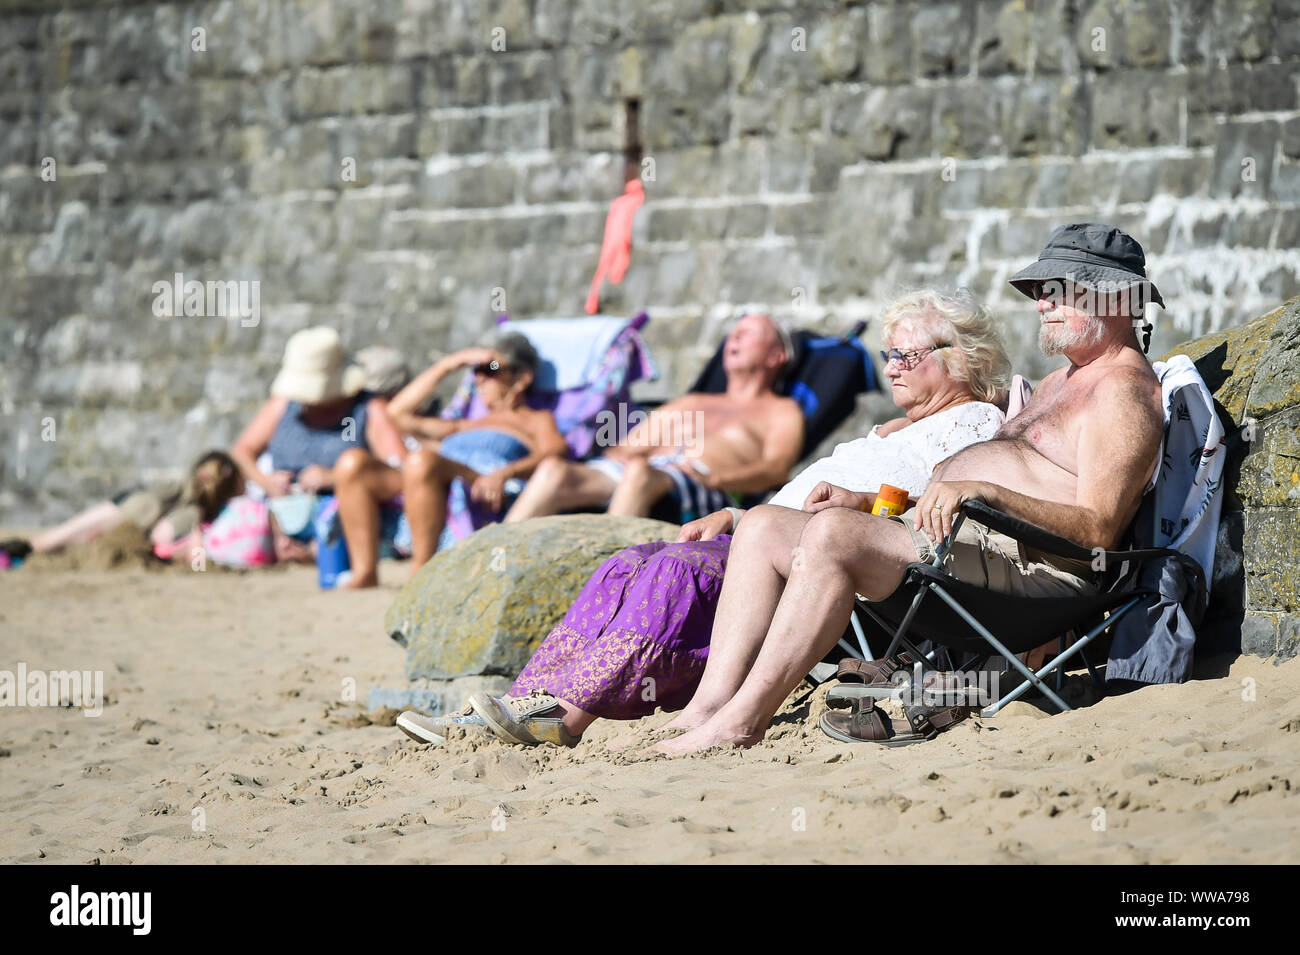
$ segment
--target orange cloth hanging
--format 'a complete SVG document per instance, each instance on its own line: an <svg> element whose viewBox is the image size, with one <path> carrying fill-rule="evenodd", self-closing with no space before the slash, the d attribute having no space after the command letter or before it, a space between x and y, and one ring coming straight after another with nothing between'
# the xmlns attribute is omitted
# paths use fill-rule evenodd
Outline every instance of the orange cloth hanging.
<svg viewBox="0 0 1300 955"><path fill-rule="evenodd" d="M587 314L596 314L599 310L599 293L603 282L607 276L611 284L619 284L623 279L630 262L633 220L636 212L645 203L645 193L640 179L632 179L626 183L624 193L613 201L606 219L604 237L597 270L593 279L585 305Z"/></svg>

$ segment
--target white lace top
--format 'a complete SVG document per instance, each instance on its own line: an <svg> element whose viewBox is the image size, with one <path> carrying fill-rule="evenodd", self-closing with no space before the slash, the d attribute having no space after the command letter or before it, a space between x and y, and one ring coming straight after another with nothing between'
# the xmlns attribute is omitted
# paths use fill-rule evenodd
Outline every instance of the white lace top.
<svg viewBox="0 0 1300 955"><path fill-rule="evenodd" d="M991 438L1004 422L1004 414L997 406L982 402L967 402L908 425L884 437L878 435L879 424L865 437L838 445L831 456L817 460L778 491L768 503L799 509L815 486L823 481L854 491L877 491L882 483L906 489L912 497L919 497L926 487L937 464L969 445Z"/></svg>

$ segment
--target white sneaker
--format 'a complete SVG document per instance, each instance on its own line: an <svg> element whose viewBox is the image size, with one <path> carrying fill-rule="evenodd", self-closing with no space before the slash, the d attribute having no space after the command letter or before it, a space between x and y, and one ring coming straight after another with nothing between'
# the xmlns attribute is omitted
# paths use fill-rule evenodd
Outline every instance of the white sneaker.
<svg viewBox="0 0 1300 955"><path fill-rule="evenodd" d="M409 710L402 713L396 718L396 726L409 737L417 741L436 745L444 743L446 739L446 730L450 727L477 728L487 730L483 719L468 709L457 714L435 717Z"/></svg>

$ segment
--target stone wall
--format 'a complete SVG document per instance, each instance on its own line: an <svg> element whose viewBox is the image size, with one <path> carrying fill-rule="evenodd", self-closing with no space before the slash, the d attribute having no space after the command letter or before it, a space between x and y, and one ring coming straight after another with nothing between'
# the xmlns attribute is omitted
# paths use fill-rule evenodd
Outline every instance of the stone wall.
<svg viewBox="0 0 1300 955"><path fill-rule="evenodd" d="M1230 454L1224 475L1225 495L1207 619L1198 633L1199 646L1240 648L1264 657L1276 654L1279 662L1300 654L1300 588L1295 571L1300 562L1300 297L1276 311L1244 325L1204 337L1175 349L1192 357L1219 405L1220 416L1235 423L1227 429Z"/></svg>
<svg viewBox="0 0 1300 955"><path fill-rule="evenodd" d="M1050 367L1036 356L1031 307L1006 293L1005 276L1035 254L1053 224L1090 216L1116 222L1141 239L1167 301L1153 350L1262 314L1300 290L1300 119L1295 72L1300 58L1300 4L1292 0L986 0L933 3L671 0L229 0L189 3L64 3L0 0L0 520L14 525L57 516L142 474L174 472L203 447L227 445L264 395L288 334L313 322L335 324L352 347L392 341L415 359L479 341L500 308L520 317L579 312L597 259L604 215L622 180L625 147L639 142L648 201L638 218L631 271L604 301L608 313L652 312L649 337L665 373L658 395L684 388L737 308L759 303L815 325L842 330L906 285L966 283L1003 314L1016 367L1035 378ZM154 317L155 282L257 280L259 318Z"/></svg>

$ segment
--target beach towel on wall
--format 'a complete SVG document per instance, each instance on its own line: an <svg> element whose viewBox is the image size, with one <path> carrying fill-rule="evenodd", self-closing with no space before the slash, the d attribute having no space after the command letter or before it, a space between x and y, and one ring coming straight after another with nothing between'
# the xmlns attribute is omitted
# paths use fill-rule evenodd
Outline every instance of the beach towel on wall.
<svg viewBox="0 0 1300 955"><path fill-rule="evenodd" d="M630 262L633 220L637 211L645 202L644 187L639 179L632 179L626 183L623 194L614 200L607 216L603 241L597 270L593 278L584 309L589 314L597 314L600 306L599 292L606 277L613 284L619 284L623 279Z"/></svg>
<svg viewBox="0 0 1300 955"><path fill-rule="evenodd" d="M1161 456L1153 491L1145 497L1134 526L1132 547L1169 547L1181 553L1142 564L1137 584L1153 591L1145 603L1123 617L1116 626L1107 667L1107 680L1123 679L1146 683L1178 683L1191 676L1196 628L1206 610L1223 496L1223 475L1227 455L1226 436L1211 396L1190 358L1180 355L1152 365L1161 382L1166 421Z"/></svg>

